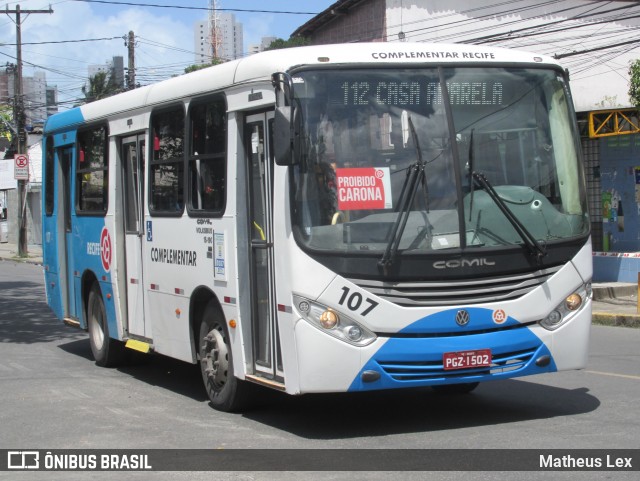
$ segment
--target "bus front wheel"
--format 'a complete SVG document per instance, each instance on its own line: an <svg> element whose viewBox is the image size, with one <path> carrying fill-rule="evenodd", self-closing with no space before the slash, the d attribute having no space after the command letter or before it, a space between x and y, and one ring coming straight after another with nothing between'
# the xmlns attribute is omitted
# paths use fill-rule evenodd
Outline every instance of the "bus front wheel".
<svg viewBox="0 0 640 481"><path fill-rule="evenodd" d="M218 410L229 412L237 411L246 405L247 389L246 383L236 378L233 373L233 360L228 329L223 317L219 312L215 304L212 300L205 308L200 325L198 351L202 376L207 393L213 407Z"/></svg>
<svg viewBox="0 0 640 481"><path fill-rule="evenodd" d="M105 307L100 290L96 283L91 288L87 300L87 319L90 343L92 353L97 365L105 367L111 367L121 363L125 355L123 343L110 337Z"/></svg>

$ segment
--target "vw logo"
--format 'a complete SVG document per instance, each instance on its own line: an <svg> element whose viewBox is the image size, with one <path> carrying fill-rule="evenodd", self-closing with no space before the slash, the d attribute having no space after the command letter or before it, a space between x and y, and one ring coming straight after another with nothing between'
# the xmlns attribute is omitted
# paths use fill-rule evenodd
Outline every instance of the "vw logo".
<svg viewBox="0 0 640 481"><path fill-rule="evenodd" d="M465 326L469 323L470 319L470 316L467 310L458 310L455 317L456 323L460 326Z"/></svg>

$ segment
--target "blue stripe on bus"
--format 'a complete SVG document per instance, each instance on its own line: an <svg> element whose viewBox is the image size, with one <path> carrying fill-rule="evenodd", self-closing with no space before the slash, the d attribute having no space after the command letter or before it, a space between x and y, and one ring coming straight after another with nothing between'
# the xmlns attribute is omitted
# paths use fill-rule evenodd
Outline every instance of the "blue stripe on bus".
<svg viewBox="0 0 640 481"><path fill-rule="evenodd" d="M421 319L404 329L400 334L409 336L394 337L389 339L371 358L363 367L350 386L349 391L372 390L487 381L557 371L552 355L546 345L527 327L519 327L464 334L468 327L452 326L449 321L459 309L450 309ZM476 368L443 370L443 353L465 351L481 349L491 349L493 363L490 368ZM479 308L469 308L472 330L500 327L493 320L494 310ZM380 379L373 382L362 382L362 374L366 371L374 371L380 373ZM425 325L436 329L428 331L441 335L422 337L416 334L425 332ZM546 355L550 362L545 366L537 366L535 361ZM515 320L510 318L501 326L515 326L520 324ZM443 330L445 324L448 324L448 336Z"/></svg>
<svg viewBox="0 0 640 481"><path fill-rule="evenodd" d="M494 329L500 327L506 327L517 326L521 324L511 317L507 316L504 311L473 307L468 307L463 309L469 314L469 323L461 328L456 322L456 315L461 309L457 308L444 310L429 316L422 318L406 327L400 332L404 334L424 334L445 333L454 332L458 335L462 334L466 331L476 331L484 329ZM503 313L507 319L501 324L497 324L494 320L494 315L502 315Z"/></svg>

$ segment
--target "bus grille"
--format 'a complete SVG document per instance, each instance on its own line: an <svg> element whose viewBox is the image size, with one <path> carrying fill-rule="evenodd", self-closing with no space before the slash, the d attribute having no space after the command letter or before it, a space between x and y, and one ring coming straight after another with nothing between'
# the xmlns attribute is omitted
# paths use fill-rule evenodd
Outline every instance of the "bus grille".
<svg viewBox="0 0 640 481"><path fill-rule="evenodd" d="M397 381L420 381L425 380L448 379L478 375L495 374L514 371L524 368L534 355L537 349L531 349L532 350L519 351L501 354L494 354L491 366L487 367L474 368L454 370L444 370L442 361L428 362L413 361L409 362L403 361L398 362L392 361L378 361L378 363L385 373Z"/></svg>
<svg viewBox="0 0 640 481"><path fill-rule="evenodd" d="M388 301L400 306L407 307L440 306L477 304L516 299L528 293L542 284L560 269L560 265L530 273L496 277L488 277L469 280L436 281L414 282L384 282L372 280L354 279L348 279L360 287Z"/></svg>

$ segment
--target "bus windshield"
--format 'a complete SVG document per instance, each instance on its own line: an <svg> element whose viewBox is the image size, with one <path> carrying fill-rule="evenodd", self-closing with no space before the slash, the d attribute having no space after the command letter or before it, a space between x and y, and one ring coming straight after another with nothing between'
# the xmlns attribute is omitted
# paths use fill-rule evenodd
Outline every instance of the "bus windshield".
<svg viewBox="0 0 640 481"><path fill-rule="evenodd" d="M442 68L310 70L292 75L301 137L300 157L291 172L293 221L297 241L308 250L349 254L384 254L394 242L398 255L435 253L446 250L536 246L542 251L551 243L587 235L588 230L585 197L569 90L561 73L550 69L485 67L450 67ZM526 226L524 236L519 226Z"/></svg>

